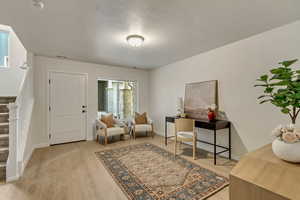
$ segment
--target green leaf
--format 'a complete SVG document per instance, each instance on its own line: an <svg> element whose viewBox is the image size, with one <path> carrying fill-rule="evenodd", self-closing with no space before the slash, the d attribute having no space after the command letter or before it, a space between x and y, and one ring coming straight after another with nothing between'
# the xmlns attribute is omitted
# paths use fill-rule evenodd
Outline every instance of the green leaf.
<svg viewBox="0 0 300 200"><path fill-rule="evenodd" d="M267 93L272 93L273 89L274 88L268 87L267 87L264 92Z"/></svg>
<svg viewBox="0 0 300 200"><path fill-rule="evenodd" d="M285 108L281 109L281 112L285 114L287 114L291 111L290 110L289 108Z"/></svg>
<svg viewBox="0 0 300 200"><path fill-rule="evenodd" d="M289 84L291 82L287 81L278 81L280 82L272 83L271 82L270 86L284 86Z"/></svg>
<svg viewBox="0 0 300 200"><path fill-rule="evenodd" d="M279 75L277 74L273 75L270 79L271 80L277 79L281 79Z"/></svg>
<svg viewBox="0 0 300 200"><path fill-rule="evenodd" d="M261 81L267 81L268 77L268 75L262 75L260 78Z"/></svg>
<svg viewBox="0 0 300 200"><path fill-rule="evenodd" d="M277 93L288 93L288 90L286 89L279 89L278 88Z"/></svg>
<svg viewBox="0 0 300 200"><path fill-rule="evenodd" d="M299 100L300 98L300 93L296 93L294 96L295 98Z"/></svg>
<svg viewBox="0 0 300 200"><path fill-rule="evenodd" d="M270 100L272 99L266 99L268 100L264 100L258 103L262 104L268 102L272 101Z"/></svg>
<svg viewBox="0 0 300 200"><path fill-rule="evenodd" d="M293 59L295 60L290 60L281 62L278 64L284 65L282 66L288 67L294 63L298 61L298 59Z"/></svg>
<svg viewBox="0 0 300 200"><path fill-rule="evenodd" d="M292 85L297 88L300 88L300 82L293 82Z"/></svg>
<svg viewBox="0 0 300 200"><path fill-rule="evenodd" d="M285 72L285 69L283 68L276 68L269 71L273 74L281 74Z"/></svg>
<svg viewBox="0 0 300 200"><path fill-rule="evenodd" d="M260 99L265 97L269 97L269 95L262 95L260 96L256 99Z"/></svg>
<svg viewBox="0 0 300 200"><path fill-rule="evenodd" d="M297 103L293 105L296 107L299 108L300 106L300 102Z"/></svg>
<svg viewBox="0 0 300 200"><path fill-rule="evenodd" d="M254 85L254 87L259 87L257 86L262 87L268 87L268 84L258 84Z"/></svg>
<svg viewBox="0 0 300 200"><path fill-rule="evenodd" d="M290 112L290 107L296 107L300 108L300 70L295 70L289 66L298 61L296 60L290 60L281 62L281 66L274 68L270 70L271 74L269 77L266 73L257 79L258 83L253 87L263 87L264 94L258 97L260 105L264 103L269 102L275 106L280 107L282 112L286 114Z"/></svg>

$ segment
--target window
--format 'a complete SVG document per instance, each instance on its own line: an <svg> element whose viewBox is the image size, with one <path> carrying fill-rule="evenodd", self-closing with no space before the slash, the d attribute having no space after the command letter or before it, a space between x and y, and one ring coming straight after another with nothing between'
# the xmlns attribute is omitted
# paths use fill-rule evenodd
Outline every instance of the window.
<svg viewBox="0 0 300 200"><path fill-rule="evenodd" d="M8 67L8 53L9 37L9 33L4 31L0 31L0 67Z"/></svg>
<svg viewBox="0 0 300 200"><path fill-rule="evenodd" d="M123 119L128 119L133 115L136 110L137 105L136 90L137 85L135 81L126 81L106 80L98 80L98 108L99 114L106 113L113 113L116 118Z"/></svg>

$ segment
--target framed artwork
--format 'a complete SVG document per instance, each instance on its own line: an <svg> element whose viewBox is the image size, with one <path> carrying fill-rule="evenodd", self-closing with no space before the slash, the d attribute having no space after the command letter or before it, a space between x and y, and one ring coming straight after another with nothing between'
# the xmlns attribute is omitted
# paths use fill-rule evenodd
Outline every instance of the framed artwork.
<svg viewBox="0 0 300 200"><path fill-rule="evenodd" d="M187 114L187 117L191 118L202 119L208 119L207 112L207 108L213 104L215 104L217 107L216 113L218 113L218 81L216 80L212 80L210 81L191 83L186 84L185 89L184 110L185 114Z"/></svg>

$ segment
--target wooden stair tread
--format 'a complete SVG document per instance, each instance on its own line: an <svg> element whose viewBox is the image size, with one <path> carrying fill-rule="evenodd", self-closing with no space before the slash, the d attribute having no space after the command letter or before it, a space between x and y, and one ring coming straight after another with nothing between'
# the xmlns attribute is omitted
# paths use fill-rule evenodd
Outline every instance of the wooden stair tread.
<svg viewBox="0 0 300 200"><path fill-rule="evenodd" d="M9 125L9 122L1 122L0 125L1 126Z"/></svg>
<svg viewBox="0 0 300 200"><path fill-rule="evenodd" d="M0 183L5 183L6 177L6 171L7 163L9 148L9 144L8 139L9 141L9 136L8 132L9 132L9 106L7 106L11 103L13 103L16 101L16 97L12 96L8 96L6 97L0 97Z"/></svg>
<svg viewBox="0 0 300 200"><path fill-rule="evenodd" d="M8 138L9 136L9 134L0 134L0 139L3 138Z"/></svg>
<svg viewBox="0 0 300 200"><path fill-rule="evenodd" d="M14 103L16 101L16 97L0 97L0 102L1 104L5 104Z"/></svg>

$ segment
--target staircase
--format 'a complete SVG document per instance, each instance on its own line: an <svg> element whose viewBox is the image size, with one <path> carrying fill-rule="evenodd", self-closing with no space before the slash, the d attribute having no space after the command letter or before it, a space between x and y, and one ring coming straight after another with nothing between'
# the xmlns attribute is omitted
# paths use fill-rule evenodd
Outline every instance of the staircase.
<svg viewBox="0 0 300 200"><path fill-rule="evenodd" d="M9 153L9 113L8 104L11 103L15 102L16 98L17 97L0 97L0 182L2 182L6 180L6 166Z"/></svg>

